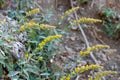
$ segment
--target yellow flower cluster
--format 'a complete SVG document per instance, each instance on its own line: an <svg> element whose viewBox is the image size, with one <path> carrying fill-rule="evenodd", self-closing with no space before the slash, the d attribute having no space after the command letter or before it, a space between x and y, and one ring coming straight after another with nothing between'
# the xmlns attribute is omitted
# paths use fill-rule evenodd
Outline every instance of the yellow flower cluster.
<svg viewBox="0 0 120 80"><path fill-rule="evenodd" d="M41 57L40 55L39 60L42 61L43 59L42 55Z"/></svg>
<svg viewBox="0 0 120 80"><path fill-rule="evenodd" d="M88 80L93 80L93 77L91 75Z"/></svg>
<svg viewBox="0 0 120 80"><path fill-rule="evenodd" d="M66 16L70 14L79 9L79 7L75 7L75 8L70 9L65 12L64 14L65 15L61 17L62 19Z"/></svg>
<svg viewBox="0 0 120 80"><path fill-rule="evenodd" d="M70 80L70 77L76 74L85 72L85 71L93 69L102 68L104 67L96 65L95 65L91 64L93 65L88 65L80 67L76 67L74 71L71 72L73 73L66 75L68 76L64 76L59 79L61 80Z"/></svg>
<svg viewBox="0 0 120 80"><path fill-rule="evenodd" d="M39 8L35 8L37 9L34 9L25 13L28 15L31 15L36 13L40 11Z"/></svg>
<svg viewBox="0 0 120 80"><path fill-rule="evenodd" d="M80 67L76 67L74 72L77 74L78 73L82 73L88 70L92 69L103 68L102 66L91 64L93 65L88 65ZM72 71L72 73L73 73L73 72Z"/></svg>
<svg viewBox="0 0 120 80"><path fill-rule="evenodd" d="M70 80L71 75L69 73L69 75L61 77L60 80Z"/></svg>
<svg viewBox="0 0 120 80"><path fill-rule="evenodd" d="M25 26L29 28L29 27L33 27L34 26L39 27L39 24L32 22L28 23L26 23Z"/></svg>
<svg viewBox="0 0 120 80"><path fill-rule="evenodd" d="M6 22L6 18L4 18L3 21L4 24Z"/></svg>
<svg viewBox="0 0 120 80"><path fill-rule="evenodd" d="M61 35L57 35L53 36L50 36L46 38L40 43L39 44L39 49L42 50L44 45L48 42L52 41L58 38L61 38L63 36Z"/></svg>
<svg viewBox="0 0 120 80"><path fill-rule="evenodd" d="M25 24L20 27L20 31L24 31L26 28L35 27L33 26L38 27L42 29L55 29L55 26L53 26L45 24L40 24L40 25L34 22L30 22L32 21L29 22Z"/></svg>
<svg viewBox="0 0 120 80"><path fill-rule="evenodd" d="M25 31L25 27L23 26L22 26L18 29L21 31Z"/></svg>
<svg viewBox="0 0 120 80"><path fill-rule="evenodd" d="M25 53L24 56L26 58L28 58L29 54L27 53Z"/></svg>
<svg viewBox="0 0 120 80"><path fill-rule="evenodd" d="M117 72L115 71L106 71L102 72L97 73L96 77L95 75L95 80L102 80L100 79L104 76L106 76L110 74L117 74Z"/></svg>
<svg viewBox="0 0 120 80"><path fill-rule="evenodd" d="M29 22L23 25L19 28L21 32L22 31L23 31L27 28L35 26L39 27L39 24L33 22Z"/></svg>
<svg viewBox="0 0 120 80"><path fill-rule="evenodd" d="M0 23L1 26L3 24L6 23L6 18L4 18Z"/></svg>
<svg viewBox="0 0 120 80"><path fill-rule="evenodd" d="M57 27L45 24L40 24L39 28L40 27L42 29L55 29Z"/></svg>
<svg viewBox="0 0 120 80"><path fill-rule="evenodd" d="M98 45L90 47L89 47L84 51L80 51L80 56L84 56L89 54L91 51L98 50L104 48L111 48L107 45Z"/></svg>
<svg viewBox="0 0 120 80"><path fill-rule="evenodd" d="M87 17L83 18L85 17L81 18L78 20L74 20L74 23L93 23L98 22L102 22L102 20L90 18L85 18Z"/></svg>

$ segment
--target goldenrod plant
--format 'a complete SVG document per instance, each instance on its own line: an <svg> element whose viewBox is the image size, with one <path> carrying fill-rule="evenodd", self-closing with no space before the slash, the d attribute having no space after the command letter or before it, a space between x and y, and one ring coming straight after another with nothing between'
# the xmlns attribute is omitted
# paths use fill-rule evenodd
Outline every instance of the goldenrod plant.
<svg viewBox="0 0 120 80"><path fill-rule="evenodd" d="M84 18L80 18L79 20L74 20L74 23L91 23L102 22L102 20L90 18L82 17Z"/></svg>
<svg viewBox="0 0 120 80"><path fill-rule="evenodd" d="M74 7L76 8L72 8L68 10L67 10L61 18L63 19L70 14L79 9L79 7Z"/></svg>
<svg viewBox="0 0 120 80"><path fill-rule="evenodd" d="M58 70L59 67L55 62L54 58L56 55L59 56L57 50L58 44L56 48L56 46L59 42L62 37L62 36L61 32L56 29L57 27L49 24L49 21L45 22L44 16L38 20L34 19L36 18L31 17L40 12L39 8L35 8L33 9L24 11L25 15L19 16L17 17L19 17L18 21L14 27L12 24L12 28L6 28L6 25L5 25L7 22L6 18L2 19L2 20L0 23L0 28L4 28L4 32L0 32L0 78L4 76L7 76L7 79L14 80L70 80L74 78L76 76L85 74L86 71L89 75L89 71L93 70L93 73L95 73L94 70L97 71L97 69L103 69L103 66L99 65L92 64L78 65L76 65L79 63L75 62L74 63L76 64L70 71L69 69L67 70L68 72L62 70ZM84 51L80 51L80 56L77 57L87 56L89 53L93 51L97 51L102 49L111 48L107 45L96 45L88 48ZM102 71L104 72L99 72L95 75L90 75L92 76L88 79L91 80L99 80L104 76L108 75L109 74L116 74L116 72L112 71ZM102 22L102 20L90 18L80 18L80 19L76 21L77 20L72 21L73 24L80 23L91 23ZM70 14L71 14L79 9L79 7L75 7L65 12L65 14L61 17L64 18ZM54 65L57 67L56 71L53 65ZM25 1L27 0L22 0L22 2ZM63 73L64 71L65 75ZM17 1L19 0L15 0Z"/></svg>
<svg viewBox="0 0 120 80"><path fill-rule="evenodd" d="M39 12L40 11L39 8L36 8L27 12L26 13L27 15L31 15Z"/></svg>
<svg viewBox="0 0 120 80"><path fill-rule="evenodd" d="M71 77L78 74L84 73L85 71L92 70L100 68L104 68L101 66L95 65L91 64L91 65L82 66L80 67L76 67L74 71L71 72L71 74L69 74L66 76L61 77L60 80L70 80Z"/></svg>
<svg viewBox="0 0 120 80"><path fill-rule="evenodd" d="M84 56L87 55L92 51L93 51L105 48L110 48L110 46L106 45L97 45L95 46L89 47L84 51L80 51L80 56Z"/></svg>
<svg viewBox="0 0 120 80"><path fill-rule="evenodd" d="M46 38L41 42L39 44L39 49L42 50L44 46L47 42L53 41L54 39L61 38L63 36L61 35L57 35L53 36L50 36Z"/></svg>
<svg viewBox="0 0 120 80"><path fill-rule="evenodd" d="M20 27L20 31L25 31L26 28L38 27L42 29L55 29L55 26L53 26L46 24L40 24L33 22L30 22L26 23Z"/></svg>
<svg viewBox="0 0 120 80"><path fill-rule="evenodd" d="M112 74L117 74L117 72L115 71L102 71L104 72L99 72L96 74L94 79L92 80L101 80L102 77Z"/></svg>
<svg viewBox="0 0 120 80"><path fill-rule="evenodd" d="M66 74L66 75L61 77L60 80L71 80L71 78L75 75L79 74L80 76L80 74L83 75L80 73L84 73L85 71L99 68L102 69L103 67L104 66L94 65L85 65L87 66L76 67L75 70L74 70L70 73ZM87 55L91 52L95 51L96 50L97 51L101 49L108 49L111 47L107 45L94 45L96 46L89 47L84 51L80 51L80 57L86 56ZM72 23L72 24L76 24L91 23L101 22L103 21L99 19L89 18L84 17L80 18L78 20L74 20ZM102 72L98 73L94 78L94 75L89 77L88 80L101 80L101 78L108 75L109 74L115 74L118 72L114 71L104 71L106 72ZM69 10L65 12L66 15L70 15L68 14L71 13L78 9L78 8L75 7L75 8ZM67 16L62 16L62 18L65 18Z"/></svg>
<svg viewBox="0 0 120 80"><path fill-rule="evenodd" d="M7 76L6 75L12 80L16 79L19 80L19 79L30 80L39 79L37 80L48 79L48 78L51 80L55 78L57 76L51 74L56 73L46 64L51 64L50 61L53 56L53 55L57 54L56 51L55 43L59 41L59 40L62 36L55 28L57 27L50 25L48 24L50 23L40 23L40 20L39 22L34 19L28 19L27 15L30 16L35 15L33 14L39 13L39 9L37 8L32 10L31 10L25 13L28 14L24 16L23 21L19 21L19 23L17 23L17 28L15 25L15 30L10 30L14 28L12 28L9 30L7 31L10 33L0 33L0 70L0 79L2 75L3 76ZM17 37L18 39L19 34L21 34L25 36L22 40L20 36L20 42L18 45L18 42L13 44L13 45L15 45L14 49L12 46L12 43L18 40ZM20 45L19 44L23 44L26 46L24 46L25 48L23 49L23 45L18 51L19 54L17 54L15 49L16 45L18 49ZM1 66L2 65L8 69L9 73L6 74ZM6 19L3 19L1 23L1 26L4 27L5 25ZM19 56L19 58L14 58L14 56ZM11 37L6 37L6 35L9 36ZM14 51L12 51L13 48ZM19 25L19 30L18 28ZM9 32L12 31L14 32ZM11 39L12 38L14 39ZM15 55L12 55L13 54Z"/></svg>
<svg viewBox="0 0 120 80"><path fill-rule="evenodd" d="M93 76L90 76L88 80L93 80Z"/></svg>

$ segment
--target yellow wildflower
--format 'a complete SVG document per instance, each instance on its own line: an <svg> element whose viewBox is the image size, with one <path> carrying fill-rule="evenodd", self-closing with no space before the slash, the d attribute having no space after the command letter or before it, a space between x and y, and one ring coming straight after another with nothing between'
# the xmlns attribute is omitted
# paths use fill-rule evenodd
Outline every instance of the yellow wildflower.
<svg viewBox="0 0 120 80"><path fill-rule="evenodd" d="M4 18L3 21L4 24L6 22L6 18Z"/></svg>
<svg viewBox="0 0 120 80"><path fill-rule="evenodd" d="M84 56L89 54L91 52L87 50L83 52L81 50L80 52L80 56Z"/></svg>
<svg viewBox="0 0 120 80"><path fill-rule="evenodd" d="M28 58L29 54L27 53L25 53L24 57L27 58Z"/></svg>
<svg viewBox="0 0 120 80"><path fill-rule="evenodd" d="M53 36L50 36L46 38L40 43L39 44L39 49L42 50L44 45L48 42L55 40L53 39L61 38L63 36L61 35L57 35Z"/></svg>
<svg viewBox="0 0 120 80"><path fill-rule="evenodd" d="M42 55L41 57L40 55L39 60L42 61L43 59Z"/></svg>
<svg viewBox="0 0 120 80"><path fill-rule="evenodd" d="M75 73L79 73L80 67L76 67L75 69Z"/></svg>
<svg viewBox="0 0 120 80"><path fill-rule="evenodd" d="M93 23L98 22L102 22L102 20L90 18L83 18L85 17L81 18L78 20L74 20L74 23Z"/></svg>
<svg viewBox="0 0 120 80"><path fill-rule="evenodd" d="M59 79L61 80L70 80L70 77L76 74L85 72L85 71L93 69L102 68L104 67L97 65L95 65L91 64L93 65L88 65L80 67L76 67L74 71L71 72L73 73L66 75L68 76L64 76ZM92 80L92 79L91 78L91 80Z"/></svg>
<svg viewBox="0 0 120 80"><path fill-rule="evenodd" d="M91 49L91 47L89 47L85 50L90 51Z"/></svg>
<svg viewBox="0 0 120 80"><path fill-rule="evenodd" d="M31 22L26 23L20 27L20 31L23 31L27 28L34 27L38 27L42 29L55 29L55 26L51 26L46 24L40 24L40 25L34 22L34 20L29 21Z"/></svg>
<svg viewBox="0 0 120 80"><path fill-rule="evenodd" d="M22 25L19 29L21 30L19 31L24 31L25 29L24 25L23 27Z"/></svg>
<svg viewBox="0 0 120 80"><path fill-rule="evenodd" d="M78 73L82 73L88 70L92 69L103 68L102 66L96 65L88 65L84 66L75 68L76 75Z"/></svg>
<svg viewBox="0 0 120 80"><path fill-rule="evenodd" d="M71 75L69 74L66 76L64 76L59 79L61 80L70 80Z"/></svg>
<svg viewBox="0 0 120 80"><path fill-rule="evenodd" d="M46 24L40 24L39 28L40 27L42 29L55 29L55 26L51 26Z"/></svg>
<svg viewBox="0 0 120 80"><path fill-rule="evenodd" d="M66 80L66 76L64 76L59 79L61 80Z"/></svg>
<svg viewBox="0 0 120 80"><path fill-rule="evenodd" d="M104 48L111 48L107 45L98 45L90 47L89 47L84 51L80 51L80 56L84 56L89 54L91 51L98 50Z"/></svg>
<svg viewBox="0 0 120 80"><path fill-rule="evenodd" d="M96 46L98 49L105 48L111 48L107 45L96 45Z"/></svg>
<svg viewBox="0 0 120 80"><path fill-rule="evenodd" d="M35 8L37 9L34 9L25 13L28 15L31 15L36 13L40 11L39 8Z"/></svg>
<svg viewBox="0 0 120 80"><path fill-rule="evenodd" d="M4 18L0 23L0 25L4 24L6 22L6 18Z"/></svg>
<svg viewBox="0 0 120 80"><path fill-rule="evenodd" d="M73 72L70 74L75 75L75 71L71 71Z"/></svg>
<svg viewBox="0 0 120 80"><path fill-rule="evenodd" d="M93 80L93 77L91 75L88 80Z"/></svg>
<svg viewBox="0 0 120 80"><path fill-rule="evenodd" d="M70 9L65 12L64 14L65 15L61 17L62 19L66 16L70 14L79 9L79 7L75 7L75 8Z"/></svg>
<svg viewBox="0 0 120 80"><path fill-rule="evenodd" d="M115 71L105 71L103 72L98 72L96 76L95 75L95 80L101 80L102 77L110 74L117 74L117 72Z"/></svg>
<svg viewBox="0 0 120 80"><path fill-rule="evenodd" d="M29 28L29 27L33 27L34 26L39 27L39 24L32 22L30 23L26 23L25 26Z"/></svg>
<svg viewBox="0 0 120 80"><path fill-rule="evenodd" d="M71 78L70 73L66 78L65 80L70 80L70 76Z"/></svg>
<svg viewBox="0 0 120 80"><path fill-rule="evenodd" d="M29 28L35 26L39 26L39 24L32 22L28 22L30 23L26 23L19 28L21 30L19 31L23 31L27 28Z"/></svg>

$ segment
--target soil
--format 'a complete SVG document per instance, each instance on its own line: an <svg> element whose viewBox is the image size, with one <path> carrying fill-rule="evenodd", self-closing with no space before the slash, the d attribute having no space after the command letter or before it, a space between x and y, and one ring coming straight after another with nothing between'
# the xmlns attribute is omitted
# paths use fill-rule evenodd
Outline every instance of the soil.
<svg viewBox="0 0 120 80"><path fill-rule="evenodd" d="M110 46L112 48L108 50L102 50L96 53L95 56L99 62L99 63L105 67L105 70L114 70L118 72L118 73L119 74L107 77L106 76L106 80L120 80L120 39L115 40L110 38L106 33L99 32L99 30L101 30L105 32L103 26L99 23L95 24L85 25L82 26L87 26L87 28L84 28L85 33L89 42L90 42L90 46L98 44L105 44ZM59 44L60 46L59 50L60 56L58 57L57 55L55 59L54 58L55 64L57 64L62 71L71 70L76 66L88 64L93 64L94 62L90 56L88 56L85 58L79 58L79 53L80 51L85 49L86 47L86 45L83 37L80 31L77 27L78 26L74 26L68 30L67 31L66 35L64 35L64 36L61 43ZM107 7L112 9L116 11L120 16L120 1L118 0L112 0L108 1L104 0L94 0L94 3L93 0L89 0L88 3L83 4L76 2L74 2L75 7L76 6L80 6L80 8L77 13L78 13L79 17L84 17L99 18L98 12L99 12L101 7ZM71 7L70 3L66 1L64 4L64 0L59 0L61 1L56 0L52 2L51 5L55 5L55 9L54 7L53 12L54 15L52 19L54 23L58 23L56 22L59 21L60 17L58 16L62 15L62 13ZM65 22L64 21L62 26L60 26L60 28L61 30L65 28L68 23L67 23L68 21ZM77 62L77 64L74 63L75 59ZM86 78L81 78L79 79L83 80ZM59 20L55 20L56 17ZM57 1L57 3L54 2ZM101 55L99 54L100 52L101 54ZM64 67L67 66L67 68ZM52 24L55 25L57 24ZM76 1L78 0L74 0ZM73 14L72 16L74 16ZM69 17L68 18L69 20ZM92 26L94 27L91 27ZM69 66L71 67L68 67Z"/></svg>
<svg viewBox="0 0 120 80"><path fill-rule="evenodd" d="M82 24L83 30L84 30L91 47L92 46L98 44L103 44L108 45L112 48L105 50L104 49L97 52L93 53L97 59L99 63L99 64L104 66L104 70L113 70L118 72L118 74L116 75L111 75L107 77L106 76L106 80L120 80L120 41L119 37L116 41L116 39L112 39L109 37L108 36L106 32L105 34L105 30L103 27L100 23L95 23L97 24ZM59 45L59 54L54 56L56 57L54 59L54 64L55 64L59 67L60 71L68 72L72 70L77 66L79 66L89 64L93 64L94 62L90 56L83 57L83 58L79 56L79 52L85 49L86 47L85 41L80 31L77 26L73 26L65 30L68 32L65 32L61 42L55 45ZM112 9L115 11L117 11L117 13L120 17L120 0L88 0L88 2L83 4L84 3L79 2L79 0L74 0L74 6L79 6L80 8L77 12L78 16L81 17L99 18L98 12L99 12L101 7L107 7ZM58 25L57 23L59 22L60 18L60 17L64 12L65 11L71 8L71 4L70 4L69 0L36 0L37 5L35 6L38 7L43 11L51 10L53 16L51 16L50 20L50 24L54 25ZM62 24L59 28L61 31L65 29L69 23L69 20L73 19L74 14L71 14ZM89 77L86 72L86 75L81 76L78 80L86 80L87 77ZM91 72L91 76L93 74L92 70ZM102 31L104 32L99 32ZM74 78L73 80L75 80Z"/></svg>

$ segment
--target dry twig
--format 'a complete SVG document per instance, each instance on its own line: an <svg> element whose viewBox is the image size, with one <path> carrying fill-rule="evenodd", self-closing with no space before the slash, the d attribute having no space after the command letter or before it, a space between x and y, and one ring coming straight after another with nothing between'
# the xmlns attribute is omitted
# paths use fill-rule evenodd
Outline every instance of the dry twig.
<svg viewBox="0 0 120 80"><path fill-rule="evenodd" d="M43 9L36 1L34 2L37 7L43 12L45 11Z"/></svg>
<svg viewBox="0 0 120 80"><path fill-rule="evenodd" d="M89 42L87 39L86 35L85 35L84 31L79 23L77 23L78 26L82 34L84 39L87 46L88 47L90 47ZM94 62L98 65L99 65L98 61L97 60L93 54L92 53L91 51L90 54L90 55ZM76 11L74 11L75 19L78 20L78 17ZM71 7L74 8L72 0L70 0L71 4ZM99 71L102 71L100 68ZM104 80L105 80L104 76L103 79Z"/></svg>

